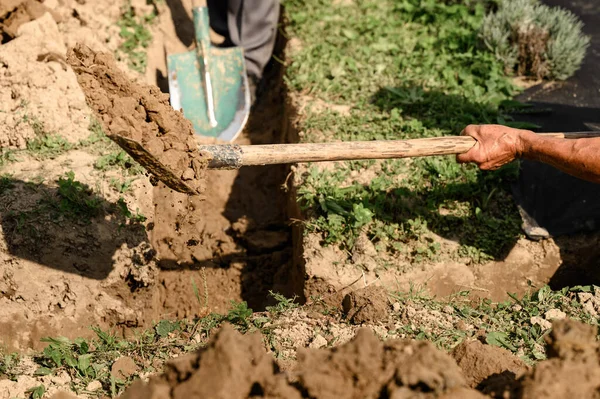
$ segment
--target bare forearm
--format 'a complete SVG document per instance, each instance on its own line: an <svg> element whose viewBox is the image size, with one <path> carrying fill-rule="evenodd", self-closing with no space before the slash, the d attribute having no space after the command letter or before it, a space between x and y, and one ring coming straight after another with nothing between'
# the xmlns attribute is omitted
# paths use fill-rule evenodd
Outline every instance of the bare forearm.
<svg viewBox="0 0 600 399"><path fill-rule="evenodd" d="M600 183L600 138L595 138L577 139L573 140L569 139L561 139L541 137L531 132L525 132L521 138L522 144L521 157L527 159L539 161L549 164L563 171L579 178L598 183Z"/></svg>

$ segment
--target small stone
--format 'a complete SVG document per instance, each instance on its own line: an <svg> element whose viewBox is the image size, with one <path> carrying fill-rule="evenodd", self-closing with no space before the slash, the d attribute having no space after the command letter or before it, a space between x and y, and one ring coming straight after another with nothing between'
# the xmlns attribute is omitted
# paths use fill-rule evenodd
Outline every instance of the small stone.
<svg viewBox="0 0 600 399"><path fill-rule="evenodd" d="M534 325L538 325L544 330L550 329L552 325L549 321L539 316L533 316L535 317L531 317L530 322Z"/></svg>
<svg viewBox="0 0 600 399"><path fill-rule="evenodd" d="M111 368L111 374L114 378L123 380L138 372L138 367L132 358L125 356L121 357L114 362Z"/></svg>
<svg viewBox="0 0 600 399"><path fill-rule="evenodd" d="M309 345L309 348L315 349L319 349L327 346L328 342L327 341L324 337L319 334L317 334Z"/></svg>
<svg viewBox="0 0 600 399"><path fill-rule="evenodd" d="M394 312L398 313L399 311L400 313L401 307L401 306L399 302L395 302L392 306Z"/></svg>
<svg viewBox="0 0 600 399"><path fill-rule="evenodd" d="M512 311L517 312L522 310L522 306L518 304L513 304L511 308Z"/></svg>
<svg viewBox="0 0 600 399"><path fill-rule="evenodd" d="M594 297L593 296L591 293L590 293L582 292L577 294L579 299L580 303L585 303Z"/></svg>
<svg viewBox="0 0 600 399"><path fill-rule="evenodd" d="M92 392L102 389L102 385L100 381L96 380L93 380L87 385L86 390Z"/></svg>
<svg viewBox="0 0 600 399"><path fill-rule="evenodd" d="M65 385L71 382L71 378L67 372L63 370L64 371L62 371L56 375L51 377L51 381L53 384L60 385Z"/></svg>
<svg viewBox="0 0 600 399"><path fill-rule="evenodd" d="M545 319L549 321L554 320L561 320L566 318L566 313L558 309L549 309L545 314Z"/></svg>
<svg viewBox="0 0 600 399"><path fill-rule="evenodd" d="M191 168L187 168L182 175L182 179L185 180L193 180L195 176L195 173L193 169Z"/></svg>
<svg viewBox="0 0 600 399"><path fill-rule="evenodd" d="M453 306L447 305L442 309L444 313L449 314L453 314L454 312L454 308L452 307Z"/></svg>

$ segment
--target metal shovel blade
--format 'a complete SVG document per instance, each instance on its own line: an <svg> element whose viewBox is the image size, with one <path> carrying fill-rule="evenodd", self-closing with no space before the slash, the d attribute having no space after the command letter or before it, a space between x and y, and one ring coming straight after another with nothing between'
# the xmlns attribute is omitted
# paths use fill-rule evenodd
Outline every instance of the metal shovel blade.
<svg viewBox="0 0 600 399"><path fill-rule="evenodd" d="M185 53L169 55L167 59L169 89L171 105L178 110L182 110L185 117L193 124L196 134L203 136L217 138L224 141L231 142L241 133L247 121L250 112L251 102L242 48L218 48L210 45L208 11L206 7L195 7L193 11L196 40L196 49Z"/></svg>

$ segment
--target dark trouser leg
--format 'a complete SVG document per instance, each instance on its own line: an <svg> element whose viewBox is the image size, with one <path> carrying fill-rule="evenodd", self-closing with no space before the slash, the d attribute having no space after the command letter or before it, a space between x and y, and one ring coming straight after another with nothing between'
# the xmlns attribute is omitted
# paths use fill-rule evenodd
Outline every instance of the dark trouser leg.
<svg viewBox="0 0 600 399"><path fill-rule="evenodd" d="M271 58L276 38L279 13L279 0L207 0L212 30L223 36L234 45L242 47L245 54L247 73L253 80L258 81L262 76L264 68Z"/></svg>

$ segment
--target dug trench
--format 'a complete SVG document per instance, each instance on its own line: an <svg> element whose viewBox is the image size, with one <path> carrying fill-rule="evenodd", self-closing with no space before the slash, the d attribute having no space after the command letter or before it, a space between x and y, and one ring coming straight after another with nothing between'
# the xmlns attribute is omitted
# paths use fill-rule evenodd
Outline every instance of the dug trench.
<svg viewBox="0 0 600 399"><path fill-rule="evenodd" d="M291 172L287 165L260 167L245 167L237 171L206 171L204 195L195 197L175 192L159 182L152 190L154 218L147 226L149 240L156 253L159 270L153 287L149 289L130 284L116 284L112 287L117 296L133 308L144 309L142 320L136 320L129 326L145 325L163 318L191 318L205 315L210 312L223 312L231 307L231 301L245 301L252 310L262 310L273 301L271 292L291 297L302 290L293 278L292 240L287 208L289 200L286 185ZM289 143L286 92L283 82L283 65L274 61L267 66L264 79L266 83L243 132L235 143L241 144ZM170 108L167 97L163 96L161 107L155 114L158 124L167 119L184 119ZM276 50L279 59L283 59L285 43L281 34ZM98 93L82 84L94 109L94 99ZM114 120L104 115L108 130ZM132 85L133 93L124 93L136 97L137 85ZM215 142L209 139L198 139L203 143Z"/></svg>
<svg viewBox="0 0 600 399"><path fill-rule="evenodd" d="M106 188L107 184L94 178L94 156L84 151L66 151L55 160L42 162L25 155L23 160L9 165L11 178L3 182L0 256L3 266L0 284L0 342L6 350L41 349L44 345L39 339L47 336L86 337L94 335L89 326L97 326L125 335L164 319L195 318L214 312L224 313L231 308L231 301L245 301L254 310L261 310L273 300L270 291L290 297L302 293L302 282L293 271L292 231L288 211L289 195L285 187L290 180L288 166L246 167L238 171L208 171L204 200L175 193L163 186L154 186L143 176L137 179L129 193L123 195L129 206L147 217L146 223L133 223L117 215L118 201ZM28 113L38 103L28 97L32 77L43 79L42 89L45 96L55 92L54 82L64 82L65 90L61 98L69 100L69 113L58 108L49 113L45 121L55 118L69 123L77 133L67 138L75 143L87 137L89 119L69 120L77 109L87 113L86 101L108 134L114 121L149 132L159 129L185 135L187 122L169 106L167 96L156 88L133 82L145 80L139 76L132 78L123 65L112 61L112 55L106 55L105 80L77 81L77 68L68 68L67 60L39 59L50 49L62 55L75 45L72 37L63 36L55 19L47 14L26 24L18 36L4 44L0 50L3 91L6 106L19 114L19 104L28 104ZM290 140L288 124L290 110L283 81L283 65L273 59L265 73L265 84L244 131L236 142L240 144L282 143ZM79 189L95 208L94 214L64 217L51 206L62 194L51 182L68 170L75 171L75 180L58 180ZM166 31L162 40L182 41L174 32L172 17L163 3L159 16L159 30ZM20 123L19 129L29 128L14 142L2 143L20 149L35 136L27 124ZM277 59L284 59L285 38L280 35L276 48ZM162 48L159 54L149 53L149 64L165 63ZM144 110L126 107L143 96L146 102ZM29 181L36 172L46 177L46 182L33 184ZM101 101L117 99L118 107L104 109ZM78 8L96 16L94 2ZM75 14L66 6L57 8L66 19ZM38 108L45 111L53 101L42 101ZM47 124L46 128L62 132L62 127ZM102 195L93 193L91 187L101 187ZM91 46L96 48L92 53L107 51L100 46ZM86 40L85 33L72 34ZM170 145L179 146L181 142L174 140Z"/></svg>

